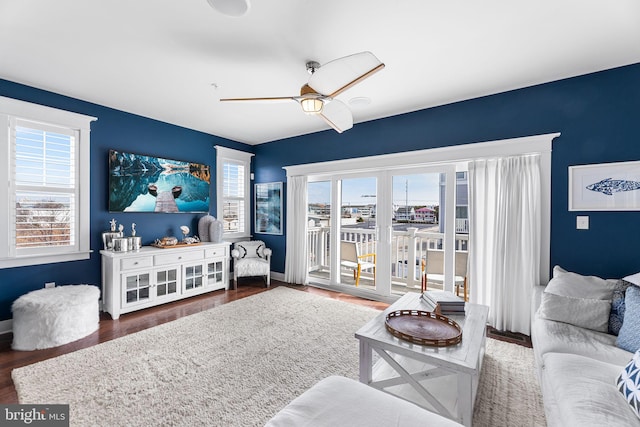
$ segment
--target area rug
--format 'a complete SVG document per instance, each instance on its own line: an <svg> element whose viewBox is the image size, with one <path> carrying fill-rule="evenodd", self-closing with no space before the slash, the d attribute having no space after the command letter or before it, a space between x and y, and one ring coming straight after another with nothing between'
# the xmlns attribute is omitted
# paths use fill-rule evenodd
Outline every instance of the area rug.
<svg viewBox="0 0 640 427"><path fill-rule="evenodd" d="M546 422L540 389L536 375L533 350L524 346L488 338L486 342L486 351L480 378L474 410L473 423L474 427L489 427L498 426L521 427L546 427Z"/></svg>
<svg viewBox="0 0 640 427"><path fill-rule="evenodd" d="M321 379L333 374L358 379L358 343L353 334L380 311L284 287L279 287L268 291L89 348L14 370L12 376L21 403L70 404L72 426L156 425L261 426L292 399ZM544 416L539 404L517 406L525 401L540 402L533 371L515 367L533 364L531 350L517 345L488 340L474 423L478 426L496 426L539 425L533 421Z"/></svg>

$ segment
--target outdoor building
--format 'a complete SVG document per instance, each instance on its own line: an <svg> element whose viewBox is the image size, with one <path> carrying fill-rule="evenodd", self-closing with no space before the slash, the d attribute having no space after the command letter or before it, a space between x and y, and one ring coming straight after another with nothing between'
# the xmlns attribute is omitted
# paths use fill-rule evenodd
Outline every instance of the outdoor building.
<svg viewBox="0 0 640 427"><path fill-rule="evenodd" d="M469 233L468 205L468 179L466 170L461 172L456 172L456 220L456 233ZM440 188L441 208L440 217L445 219L445 206L444 202L446 192L444 178L443 174L440 181ZM444 232L444 221L440 221L440 232Z"/></svg>
<svg viewBox="0 0 640 427"><path fill-rule="evenodd" d="M397 221L416 221L416 212L414 207L408 206L402 206L398 207L394 213L395 219Z"/></svg>
<svg viewBox="0 0 640 427"><path fill-rule="evenodd" d="M437 217L435 209L428 207L422 207L415 210L415 220L419 222L433 223L437 223Z"/></svg>

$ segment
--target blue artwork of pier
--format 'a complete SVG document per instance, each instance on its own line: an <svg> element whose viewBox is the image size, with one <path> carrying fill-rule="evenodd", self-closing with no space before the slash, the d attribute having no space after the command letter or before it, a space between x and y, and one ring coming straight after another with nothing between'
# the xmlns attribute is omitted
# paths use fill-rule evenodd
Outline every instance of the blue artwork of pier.
<svg viewBox="0 0 640 427"><path fill-rule="evenodd" d="M196 163L165 159L156 157L122 152L111 150L109 154L109 212L209 212L210 176L210 169L208 165Z"/></svg>

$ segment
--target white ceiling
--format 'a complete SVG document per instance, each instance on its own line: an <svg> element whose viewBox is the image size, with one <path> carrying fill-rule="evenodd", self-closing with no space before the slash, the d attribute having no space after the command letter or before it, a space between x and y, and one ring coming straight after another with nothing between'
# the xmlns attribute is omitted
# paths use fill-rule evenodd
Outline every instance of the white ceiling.
<svg viewBox="0 0 640 427"><path fill-rule="evenodd" d="M640 62L640 0L540 0L536 1L486 0L435 1L431 0L252 0L249 12L241 17L224 16L210 7L206 0L0 0L0 78L13 81L253 145L330 128L319 118L303 114L297 103L220 103L219 98L299 95L299 89L309 79L304 64L310 59L322 63L368 49L386 64L386 68L337 97L344 102L363 96L371 99L370 105L349 105L357 123L629 64Z"/></svg>

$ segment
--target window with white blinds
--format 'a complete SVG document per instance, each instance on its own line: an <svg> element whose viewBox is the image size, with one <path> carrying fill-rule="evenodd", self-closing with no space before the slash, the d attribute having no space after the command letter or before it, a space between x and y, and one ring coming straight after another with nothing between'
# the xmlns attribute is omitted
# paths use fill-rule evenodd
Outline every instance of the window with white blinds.
<svg viewBox="0 0 640 427"><path fill-rule="evenodd" d="M15 225L15 246L17 251L46 248L54 246L65 246L76 249L77 216L76 211L77 190L76 171L76 139L74 130L46 126L36 123L16 119L16 124L13 128L14 139L13 150L14 204L13 218Z"/></svg>
<svg viewBox="0 0 640 427"><path fill-rule="evenodd" d="M0 96L0 126L9 132L0 132L0 151L9 154L4 158L0 158L0 181L8 182L7 186L0 186L0 199L9 201L0 207L0 268L5 268L86 259L90 256L90 226L89 222L90 204L89 165L90 157L89 142L90 124L95 118Z"/></svg>
<svg viewBox="0 0 640 427"><path fill-rule="evenodd" d="M245 230L245 181L244 177L245 173L245 168L243 164L229 161L225 161L223 168L224 177L223 180L223 196L224 200L223 205L223 220L225 232L238 233L243 233Z"/></svg>
<svg viewBox="0 0 640 427"><path fill-rule="evenodd" d="M218 218L223 220L225 234L225 238L244 238L250 236L250 170L252 154L216 145L217 183L217 206Z"/></svg>

